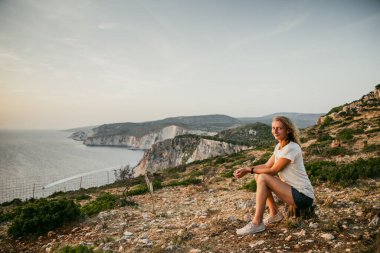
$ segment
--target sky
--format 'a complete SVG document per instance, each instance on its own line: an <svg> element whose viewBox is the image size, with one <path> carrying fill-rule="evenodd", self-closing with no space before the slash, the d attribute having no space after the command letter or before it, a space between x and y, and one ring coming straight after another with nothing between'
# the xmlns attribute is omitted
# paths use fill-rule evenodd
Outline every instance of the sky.
<svg viewBox="0 0 380 253"><path fill-rule="evenodd" d="M0 0L0 129L60 129L120 122L141 122L162 119L167 117L218 114L223 114L235 117L256 117L278 112L325 113L332 108L360 98L374 89L380 82L380 0L315 0L264 1L246 0L151 0L108 0Z"/></svg>

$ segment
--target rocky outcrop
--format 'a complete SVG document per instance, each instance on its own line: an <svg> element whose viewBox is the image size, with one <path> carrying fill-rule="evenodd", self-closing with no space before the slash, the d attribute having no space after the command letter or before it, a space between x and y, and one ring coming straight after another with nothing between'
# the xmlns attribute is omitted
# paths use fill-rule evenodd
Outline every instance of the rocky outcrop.
<svg viewBox="0 0 380 253"><path fill-rule="evenodd" d="M327 117L334 120L339 120L347 116L357 116L366 112L371 111L378 110L380 103L380 89L379 84L374 90L365 95L360 99L333 109L326 115L320 117L317 122L318 125L324 124Z"/></svg>
<svg viewBox="0 0 380 253"><path fill-rule="evenodd" d="M77 141L84 141L86 139L87 135L84 131L80 131L76 132L70 135L69 138L73 139Z"/></svg>
<svg viewBox="0 0 380 253"><path fill-rule="evenodd" d="M224 142L206 139L196 136L177 136L179 137L154 144L151 149L145 151L145 153L142 159L134 169L135 176L145 174L147 171L154 172L164 168L168 168L190 163L194 161L201 160L222 155L227 155L245 150L249 148L248 146L236 145Z"/></svg>
<svg viewBox="0 0 380 253"><path fill-rule="evenodd" d="M105 135L107 136L96 134L98 135L87 136L85 140L84 139L84 144L90 146L121 146L130 148L141 149L149 149L153 144L169 139L171 139L177 136L187 134L200 134L198 135L214 134L208 132L197 130L189 130L175 125L171 125L163 128L156 132L151 132L147 134L140 137L131 135L124 134L114 135Z"/></svg>

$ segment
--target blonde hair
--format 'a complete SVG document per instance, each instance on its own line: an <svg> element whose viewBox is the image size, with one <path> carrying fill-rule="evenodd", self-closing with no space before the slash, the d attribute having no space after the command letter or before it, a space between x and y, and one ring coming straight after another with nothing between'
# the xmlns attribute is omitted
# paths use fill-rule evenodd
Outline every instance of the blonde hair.
<svg viewBox="0 0 380 253"><path fill-rule="evenodd" d="M301 143L299 135L299 131L296 125L288 118L284 116L275 116L272 121L279 121L283 123L289 131L288 136L288 141L292 141L296 143L301 146Z"/></svg>

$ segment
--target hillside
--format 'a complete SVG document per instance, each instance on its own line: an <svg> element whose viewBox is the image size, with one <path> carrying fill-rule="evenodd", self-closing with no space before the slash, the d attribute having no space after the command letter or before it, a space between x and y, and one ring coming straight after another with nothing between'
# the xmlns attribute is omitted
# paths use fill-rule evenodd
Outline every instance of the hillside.
<svg viewBox="0 0 380 253"><path fill-rule="evenodd" d="M129 170L118 170L118 182L107 186L73 192L55 194L46 199L25 202L15 201L3 204L0 209L0 252L95 252L184 252L188 253L213 252L360 252L380 252L380 163L379 148L380 142L379 85L375 90L357 100L335 108L320 118L318 125L304 129L302 133L305 167L314 187L316 198L314 216L303 218L288 217L278 224L269 226L264 232L251 236L236 236L236 229L244 226L254 213L256 184L251 174L239 180L232 177L233 171L242 166L263 163L270 157L273 147L258 147L223 156L209 158L155 171L151 170L146 177L128 178ZM234 128L204 140L223 138L236 141L259 135L261 130L265 139L268 133L266 126L258 124L254 136L252 126ZM193 151L203 137L196 136L190 142L180 143L179 139L190 137L183 136L161 143L160 156L153 159L162 159L173 150L181 151L182 145ZM69 200L66 213L63 208L53 209L54 205ZM83 214L70 222L64 220L68 214L79 213ZM63 221L53 228L51 220L61 216ZM278 201L280 211L286 213L286 206ZM39 234L35 232L45 224L46 228ZM149 195L149 187L155 190ZM12 237L11 232L18 236Z"/></svg>
<svg viewBox="0 0 380 253"><path fill-rule="evenodd" d="M357 100L347 104L333 108L330 112L320 118L317 125L306 129L302 133L303 146L305 149L305 155L310 159L318 159L340 161L352 161L361 158L366 158L380 155L380 86L378 85L374 90Z"/></svg>
<svg viewBox="0 0 380 253"><path fill-rule="evenodd" d="M233 128L219 132L215 137L221 140L234 143L238 143L244 145L250 146L255 148L259 148L272 147L275 143L275 142L271 133L271 127L272 126L258 122L257 123L245 125L240 127Z"/></svg>
<svg viewBox="0 0 380 253"><path fill-rule="evenodd" d="M324 114L322 114L292 113L284 112L278 112L280 113L276 113L259 117L250 117L238 118L239 120L245 124L251 124L259 122L269 125L271 125L271 124L273 117L278 116L278 115L285 116L289 118L294 121L296 125L300 128L304 128L314 126L317 122L318 118Z"/></svg>

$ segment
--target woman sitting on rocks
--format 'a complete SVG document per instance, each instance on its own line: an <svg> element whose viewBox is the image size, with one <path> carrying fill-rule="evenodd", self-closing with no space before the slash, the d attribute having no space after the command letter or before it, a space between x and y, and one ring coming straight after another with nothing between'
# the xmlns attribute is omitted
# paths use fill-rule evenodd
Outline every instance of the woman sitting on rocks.
<svg viewBox="0 0 380 253"><path fill-rule="evenodd" d="M300 145L299 132L297 128L291 120L286 117L278 116L272 120L272 134L278 142L270 159L264 164L251 167L244 167L240 168L233 173L236 178L240 178L249 173L254 174L257 185L256 198L256 211L253 220L242 228L236 231L238 235L244 235L257 233L265 230L266 226L273 223L279 222L283 219L283 215L279 211L275 203L272 193L276 194L279 199L290 205L301 209L309 207L312 205L314 197L314 191L305 169ZM267 204L269 208L269 215L263 223L263 215ZM278 177L274 176L278 173Z"/></svg>

